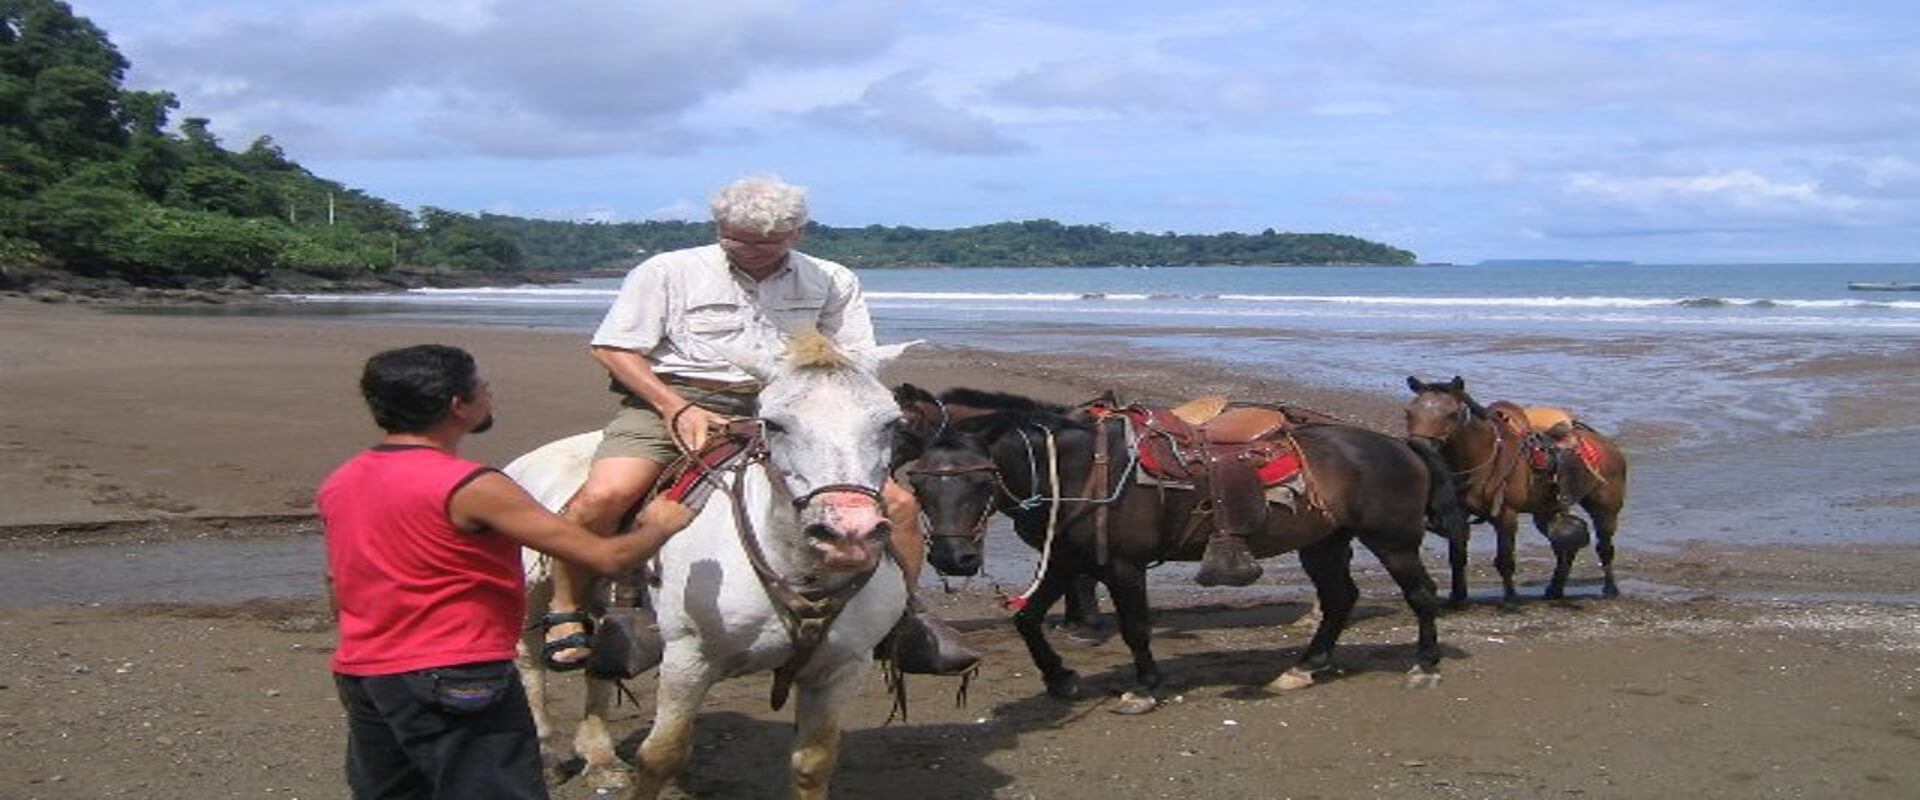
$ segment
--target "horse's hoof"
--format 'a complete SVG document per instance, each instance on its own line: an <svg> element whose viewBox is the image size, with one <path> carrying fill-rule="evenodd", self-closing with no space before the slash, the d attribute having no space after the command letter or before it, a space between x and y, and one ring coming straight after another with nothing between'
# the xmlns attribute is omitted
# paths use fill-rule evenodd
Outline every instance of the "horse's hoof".
<svg viewBox="0 0 1920 800"><path fill-rule="evenodd" d="M1060 677L1046 681L1048 695L1059 700L1071 700L1077 698L1080 694L1079 677L1076 671L1068 670Z"/></svg>
<svg viewBox="0 0 1920 800"><path fill-rule="evenodd" d="M1603 596L1611 598L1620 596L1620 591L1616 585L1609 584L1604 586L1602 592Z"/></svg>
<svg viewBox="0 0 1920 800"><path fill-rule="evenodd" d="M631 767L621 765L609 767L589 767L583 775L584 785L598 795L610 795L620 793L632 786L635 773Z"/></svg>
<svg viewBox="0 0 1920 800"><path fill-rule="evenodd" d="M1295 667L1288 670L1268 684L1268 688L1279 692L1294 691L1312 686L1315 681L1312 671Z"/></svg>
<svg viewBox="0 0 1920 800"><path fill-rule="evenodd" d="M1127 715L1136 715L1145 714L1157 709L1159 701L1150 695L1143 695L1129 691L1120 696L1119 700L1108 710L1112 713Z"/></svg>
<svg viewBox="0 0 1920 800"><path fill-rule="evenodd" d="M1424 670L1417 666L1409 671L1406 681L1406 688L1413 689L1425 689L1437 686L1441 680L1441 674L1437 672Z"/></svg>
<svg viewBox="0 0 1920 800"><path fill-rule="evenodd" d="M1068 643L1082 647L1094 647L1104 644L1110 637L1109 635L1097 630L1087 629L1077 629L1066 634L1065 639Z"/></svg>

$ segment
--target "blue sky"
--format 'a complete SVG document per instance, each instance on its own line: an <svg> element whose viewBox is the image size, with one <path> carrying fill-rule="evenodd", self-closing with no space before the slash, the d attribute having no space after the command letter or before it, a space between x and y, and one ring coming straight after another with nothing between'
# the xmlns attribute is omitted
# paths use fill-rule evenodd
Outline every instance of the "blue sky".
<svg viewBox="0 0 1920 800"><path fill-rule="evenodd" d="M948 228L1033 217L1146 232L1345 232L1409 249L1427 261L1562 257L1668 263L1770 261L1920 261L1920 5L1904 0L1669 2L1243 2L628 0L77 0L72 7L102 28L133 63L128 85L174 91L183 103L173 119L202 115L231 150L267 134L313 172L401 204L562 219L702 219L710 190L742 174L776 174L811 188L815 219L828 225Z"/></svg>

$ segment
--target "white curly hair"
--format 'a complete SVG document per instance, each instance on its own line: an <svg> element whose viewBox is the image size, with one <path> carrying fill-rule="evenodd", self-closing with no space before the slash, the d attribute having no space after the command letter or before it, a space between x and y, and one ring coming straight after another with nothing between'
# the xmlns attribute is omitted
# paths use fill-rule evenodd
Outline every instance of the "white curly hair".
<svg viewBox="0 0 1920 800"><path fill-rule="evenodd" d="M772 176L744 177L726 185L714 193L709 202L714 221L721 227L760 234L794 231L804 227L808 220L806 189Z"/></svg>

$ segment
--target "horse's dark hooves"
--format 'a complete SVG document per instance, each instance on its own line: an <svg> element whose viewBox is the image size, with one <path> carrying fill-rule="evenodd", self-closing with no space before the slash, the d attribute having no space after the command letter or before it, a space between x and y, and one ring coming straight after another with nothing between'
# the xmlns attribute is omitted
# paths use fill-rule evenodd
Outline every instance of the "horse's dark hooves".
<svg viewBox="0 0 1920 800"><path fill-rule="evenodd" d="M1106 643L1111 637L1112 631L1108 629L1085 627L1066 631L1065 636L1066 641L1079 647L1095 647Z"/></svg>
<svg viewBox="0 0 1920 800"><path fill-rule="evenodd" d="M1079 674L1072 670L1066 670L1061 676L1045 680L1049 696L1059 700L1072 700L1080 696Z"/></svg>

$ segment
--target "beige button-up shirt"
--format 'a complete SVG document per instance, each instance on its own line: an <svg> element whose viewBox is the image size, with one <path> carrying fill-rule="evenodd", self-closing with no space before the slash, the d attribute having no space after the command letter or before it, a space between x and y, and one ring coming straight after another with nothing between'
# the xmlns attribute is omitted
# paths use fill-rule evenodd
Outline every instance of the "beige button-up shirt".
<svg viewBox="0 0 1920 800"><path fill-rule="evenodd" d="M732 348L774 356L784 353L786 338L798 329L815 328L846 350L874 347L873 324L856 276L844 265L792 251L779 271L760 282L730 267L719 244L666 252L648 258L629 272L591 343L644 353L657 375L739 383L753 378L706 345L714 341Z"/></svg>

